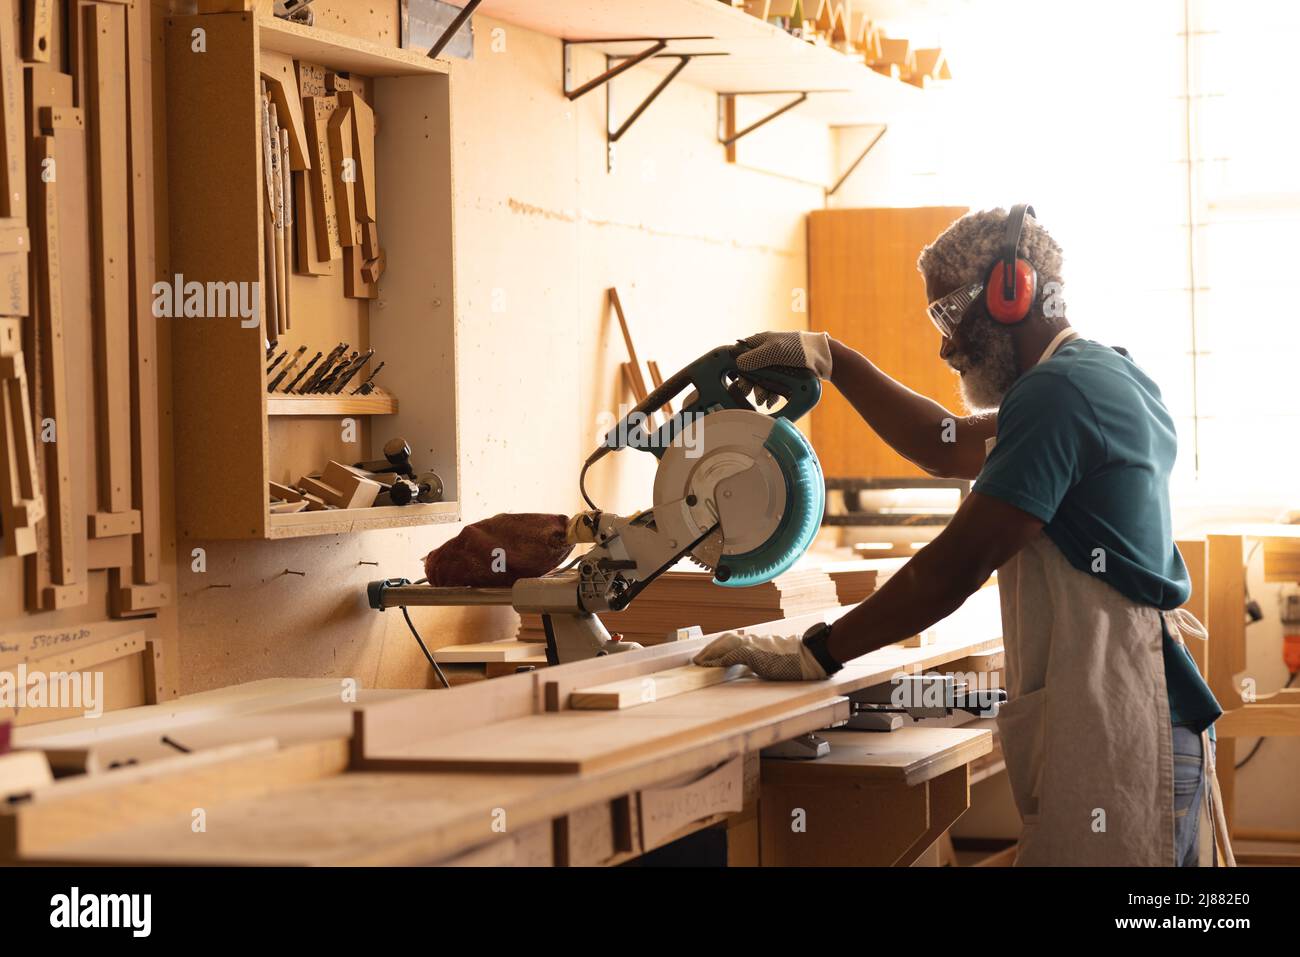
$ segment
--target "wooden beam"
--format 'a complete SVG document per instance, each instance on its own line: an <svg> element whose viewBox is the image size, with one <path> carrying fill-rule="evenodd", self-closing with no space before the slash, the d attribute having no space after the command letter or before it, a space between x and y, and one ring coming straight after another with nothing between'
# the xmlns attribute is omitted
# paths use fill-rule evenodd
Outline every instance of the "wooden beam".
<svg viewBox="0 0 1300 957"><path fill-rule="evenodd" d="M125 8L97 3L82 10L86 59L86 93L91 162L92 236L94 252L96 399L99 470L99 511L122 514L132 509L131 450L131 418L129 233L121 227L129 221L127 73Z"/></svg>
<svg viewBox="0 0 1300 957"><path fill-rule="evenodd" d="M1243 700L1236 676L1245 669L1245 576L1242 538L1238 535L1209 535L1208 544L1207 598L1205 623L1210 637L1208 643L1207 680L1216 698L1226 712L1243 706Z"/></svg>
<svg viewBox="0 0 1300 957"><path fill-rule="evenodd" d="M20 55L20 6L17 0L0 0L0 132L3 154L0 158L0 218L10 218L24 224L27 218L26 197L26 161L23 134L24 112L24 86Z"/></svg>

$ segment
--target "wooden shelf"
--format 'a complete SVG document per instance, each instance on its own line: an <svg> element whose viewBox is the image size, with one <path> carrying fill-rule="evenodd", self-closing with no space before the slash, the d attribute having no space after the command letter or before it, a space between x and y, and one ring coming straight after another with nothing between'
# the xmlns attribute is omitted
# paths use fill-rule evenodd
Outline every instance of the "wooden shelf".
<svg viewBox="0 0 1300 957"><path fill-rule="evenodd" d="M306 26L263 14L256 17L262 48L314 63L327 64L334 69L371 76L398 76L422 73L445 74L449 69L445 60L433 60L416 51L378 44L320 28Z"/></svg>
<svg viewBox="0 0 1300 957"><path fill-rule="evenodd" d="M456 394L450 83L446 64L421 55L263 16L233 13L166 18L167 112L172 267L189 282L265 284L264 189L258 90L264 58L273 53L352 75L375 113L375 205L386 266L373 301L346 297L341 269L326 277L292 273L293 300L303 304L282 347L332 340L363 344L384 361L383 391L367 396L267 395L265 328L231 320L176 324L173 336L173 393L177 420L185 423L176 440L177 480L188 489L178 506L178 533L198 538L259 540L459 521L459 437ZM271 515L267 483L294 480L333 461L377 459L385 440L402 436L414 448L416 469L437 472L447 500L441 503ZM209 44L202 55L191 50L191 30L203 27ZM338 416L362 416L355 430L338 428ZM397 403L401 395L427 397L429 401ZM384 322L370 321L382 309Z"/></svg>
<svg viewBox="0 0 1300 957"><path fill-rule="evenodd" d="M351 416L396 414L398 410L398 401L395 395L377 391L367 395L295 395L277 394L267 395L267 414L271 416L321 415L334 415Z"/></svg>
<svg viewBox="0 0 1300 957"><path fill-rule="evenodd" d="M812 115L832 125L851 125L886 121L902 112L914 113L925 101L925 92L911 85L874 73L859 56L849 56L827 46L808 43L739 9L714 0L606 0L598 5L585 0L483 0L477 13L562 39L589 40L643 37L706 36L712 39L670 42L667 53L724 52L726 56L700 58L689 63L680 80L724 94L769 90L843 90L847 92L814 96L798 108L801 115ZM627 54L647 46L643 41L590 45L600 52ZM646 68L666 71L677 63L671 59L657 59Z"/></svg>
<svg viewBox="0 0 1300 957"><path fill-rule="evenodd" d="M458 502L441 502L427 504L417 503L405 506L386 506L350 509L339 509L271 515L267 538L279 539L331 534L343 534L372 530L456 522L460 520L460 508Z"/></svg>

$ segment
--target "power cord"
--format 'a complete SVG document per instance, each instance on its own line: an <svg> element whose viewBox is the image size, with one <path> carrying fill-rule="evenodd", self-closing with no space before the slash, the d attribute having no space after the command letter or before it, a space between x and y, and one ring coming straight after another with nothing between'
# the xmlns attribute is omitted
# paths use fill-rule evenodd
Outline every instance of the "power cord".
<svg viewBox="0 0 1300 957"><path fill-rule="evenodd" d="M398 606L411 632L432 668L445 688L450 689L450 684L444 673L425 645L409 614L407 606Z"/></svg>

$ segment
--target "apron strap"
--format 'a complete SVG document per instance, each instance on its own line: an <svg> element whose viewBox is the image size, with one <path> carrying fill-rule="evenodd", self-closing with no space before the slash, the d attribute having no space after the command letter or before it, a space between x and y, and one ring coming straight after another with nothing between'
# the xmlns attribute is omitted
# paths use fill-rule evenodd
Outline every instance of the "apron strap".
<svg viewBox="0 0 1300 957"><path fill-rule="evenodd" d="M1224 866L1235 867L1236 863L1231 844L1231 839L1214 762L1211 757L1212 752L1208 729L1201 733L1204 790L1208 820L1213 830L1212 845L1212 866L1219 867L1219 853L1223 854ZM1201 640L1208 640L1208 630L1188 609L1181 607L1161 613L1174 639L1181 644L1185 644L1183 631Z"/></svg>

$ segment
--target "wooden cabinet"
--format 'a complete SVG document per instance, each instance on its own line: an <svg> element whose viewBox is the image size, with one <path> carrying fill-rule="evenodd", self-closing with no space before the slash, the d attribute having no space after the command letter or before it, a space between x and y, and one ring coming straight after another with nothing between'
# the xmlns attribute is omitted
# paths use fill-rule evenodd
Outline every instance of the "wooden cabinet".
<svg viewBox="0 0 1300 957"><path fill-rule="evenodd" d="M263 224L265 196L260 122L260 80L272 61L306 63L347 78L373 108L375 216L386 266L371 299L349 293L346 259L288 277L291 324L278 338L279 347L329 351L335 341L375 353L370 369L382 360L384 397L343 395L296 397L267 394L266 347L269 326L255 317L172 317L178 533L193 538L268 539L459 521L459 506L452 228L450 85L446 64L415 53L251 13L172 17L167 20L167 119L172 271L187 288L254 284L268 291ZM290 483L335 461L377 460L386 440L405 437L418 471L434 470L443 482L443 502L272 514L267 482Z"/></svg>
<svg viewBox="0 0 1300 957"><path fill-rule="evenodd" d="M822 209L809 215L808 242L811 329L826 332L858 350L889 375L955 411L961 408L957 378L939 357L940 336L925 314L926 295L916 263L920 250L967 210L961 207ZM888 447L834 389L828 389L812 415L813 436L824 473L831 478L885 478L922 477L924 473Z"/></svg>

